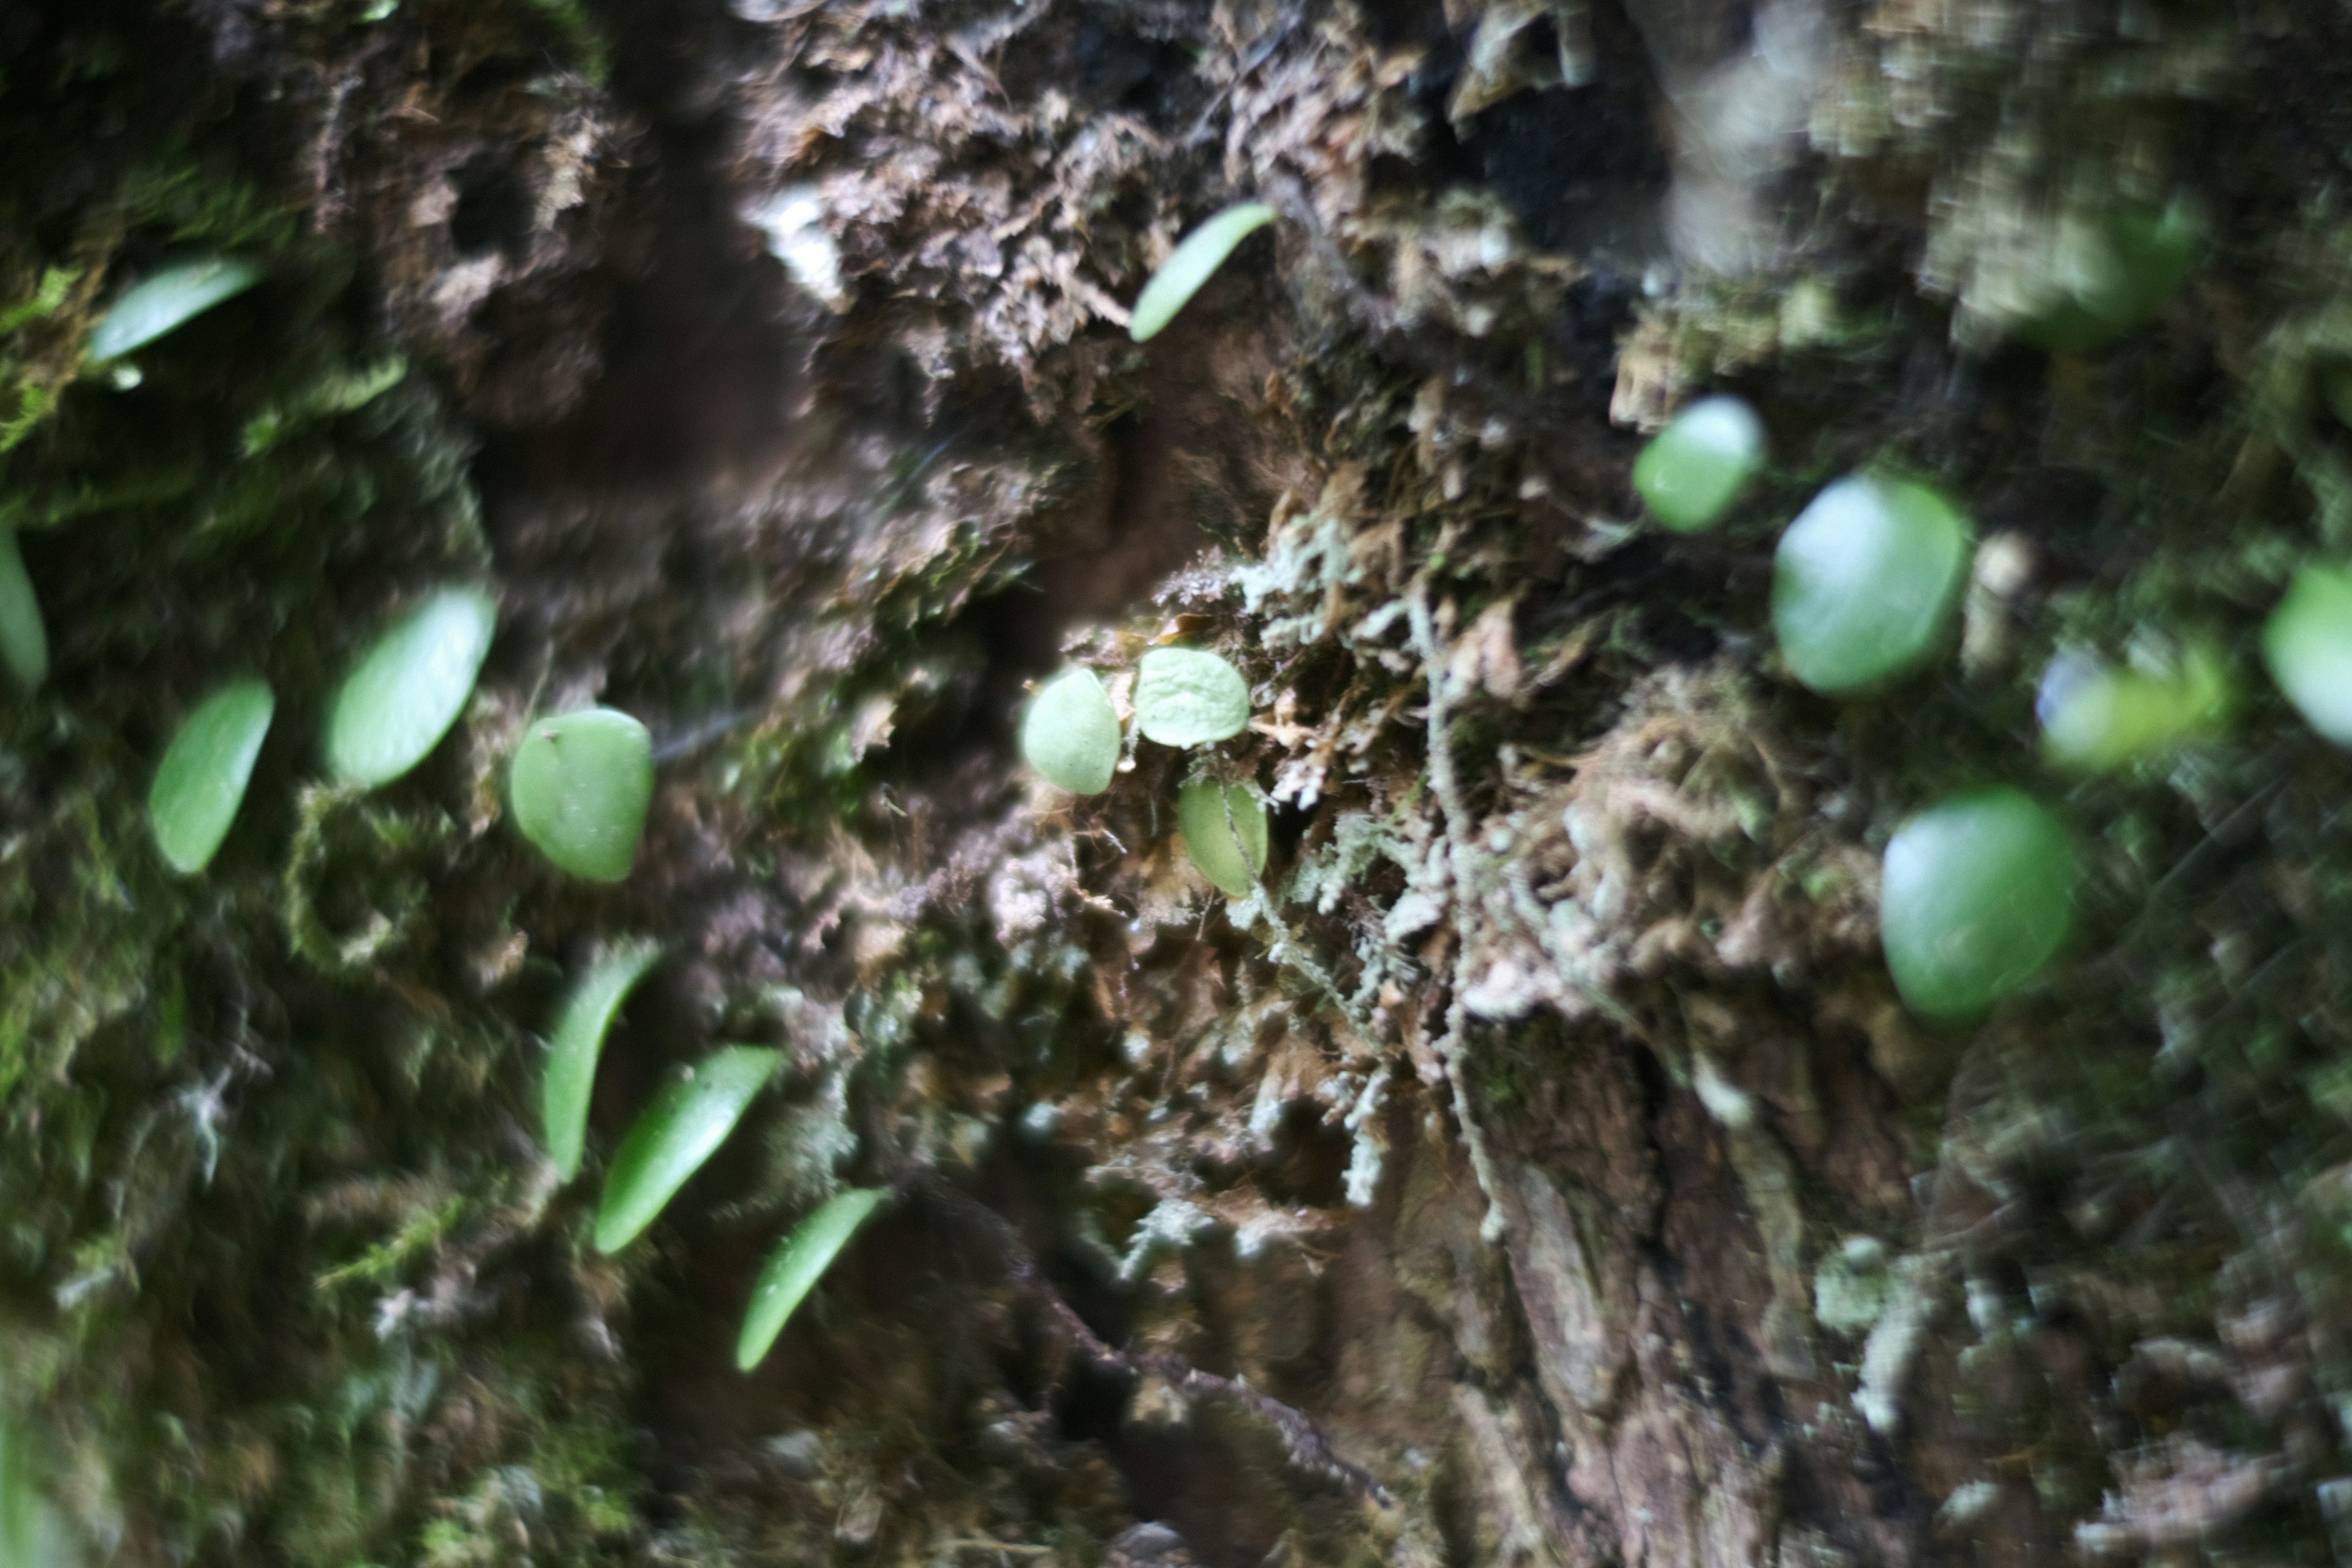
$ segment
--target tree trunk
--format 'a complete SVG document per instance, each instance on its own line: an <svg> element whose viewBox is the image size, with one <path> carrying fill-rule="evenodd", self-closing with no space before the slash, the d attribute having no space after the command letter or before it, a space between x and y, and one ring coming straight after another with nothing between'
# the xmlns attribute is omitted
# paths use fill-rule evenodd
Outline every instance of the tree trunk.
<svg viewBox="0 0 2352 1568"><path fill-rule="evenodd" d="M0 500L47 626L47 679L0 716L0 1567L79 1563L1623 1564L2324 1561L2352 1521L2352 775L2264 672L2260 629L2299 565L2352 547L2352 461L2326 395L2352 353L2340 194L2352 172L2352 13L2325 0L968 0L98 2L0 11ZM2023 787L2064 820L2081 868L2068 945L2034 982L1958 1023L1906 1010L1879 952L1880 856L1899 824L1958 788ZM1928 479L1971 518L1976 554L1955 631L1924 668L1854 697L1807 691L1775 646L1774 541L1825 482L1864 467ZM495 592L497 636L463 718L418 769L373 791L329 780L322 734L343 673L403 605L453 582ZM1191 750L1137 737L1107 793L1068 795L1022 763L1024 690L1069 662L1097 670L1128 721L1139 658L1165 643L1217 651L1248 680L1250 727ZM509 821L505 769L530 719L600 702L644 721L659 769L648 831L625 882L566 878ZM591 1243L605 1172L651 1097L722 1043L776 1047L784 1068L645 1237L606 1256ZM2064 650L2167 670L2210 653L2233 689L2227 724L2100 773L2044 761L2036 683ZM268 679L277 710L235 826L204 871L171 871L146 821L155 762L191 707L233 675ZM1646 518L1629 475L1645 434L1710 389L1760 410L1770 462L1720 527L1674 534ZM605 1044L578 1180L541 1152L542 1045L561 997L600 952L660 944ZM750 1373L732 1352L762 1260L820 1200L850 1185L890 1194ZM89 334L135 280L209 256L251 262L262 281L106 363ZM1144 345L1126 309L1187 229L1252 198L1277 213ZM1203 777L1270 811L1270 864L1220 891L1181 841L1179 791ZM2186 282L2142 289L2126 226L2158 214L2197 238Z"/></svg>

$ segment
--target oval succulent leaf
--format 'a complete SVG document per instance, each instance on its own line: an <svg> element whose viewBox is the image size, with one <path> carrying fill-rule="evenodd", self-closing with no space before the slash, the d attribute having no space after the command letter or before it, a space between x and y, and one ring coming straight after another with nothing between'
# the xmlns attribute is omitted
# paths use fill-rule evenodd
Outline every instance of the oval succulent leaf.
<svg viewBox="0 0 2352 1568"><path fill-rule="evenodd" d="M2301 569L2266 624L2262 640L2265 661L2274 680L2311 727L2336 745L2352 748L2352 569L2314 563Z"/></svg>
<svg viewBox="0 0 2352 1568"><path fill-rule="evenodd" d="M477 589L451 587L436 591L410 609L369 647L341 684L328 717L326 752L330 770L343 782L373 787L395 780L420 763L454 723L469 698L491 640L497 611L489 595Z"/></svg>
<svg viewBox="0 0 2352 1568"><path fill-rule="evenodd" d="M1148 651L1140 659L1134 700L1138 725L1143 736L1164 744L1187 748L1214 742L1241 732L1247 725L1250 710L1248 686L1237 668L1213 652L1164 647Z"/></svg>
<svg viewBox="0 0 2352 1568"><path fill-rule="evenodd" d="M152 782L148 800L150 824L161 854L176 871L192 875L203 869L220 847L235 819L274 714L274 695L266 681L250 679L232 683L213 692L185 718L167 748Z"/></svg>
<svg viewBox="0 0 2352 1568"><path fill-rule="evenodd" d="M2045 756L2056 765L2088 771L2105 771L2159 752L2216 727L2227 704L2227 686L2216 659L2201 649L2192 649L2171 677L2113 666L2080 649L2061 654L2046 670L2036 699Z"/></svg>
<svg viewBox="0 0 2352 1568"><path fill-rule="evenodd" d="M750 1372L764 1357L795 1310L887 1194L884 1189L853 1189L835 1194L802 1221L766 1263L757 1279L739 1341L736 1360L740 1370Z"/></svg>
<svg viewBox="0 0 2352 1568"><path fill-rule="evenodd" d="M1719 395L1698 400L1682 412L1643 449L1633 468L1633 483L1654 517L1671 531L1692 531L1710 527L1731 508L1762 466L1765 450L1764 429L1753 408L1738 397Z"/></svg>
<svg viewBox="0 0 2352 1568"><path fill-rule="evenodd" d="M246 261L226 258L211 258L184 263L155 273L131 287L114 303L91 333L88 351L94 360L110 360L153 341L205 310L246 290L260 280L261 271Z"/></svg>
<svg viewBox="0 0 2352 1568"><path fill-rule="evenodd" d="M1033 698L1022 726L1021 743L1025 761L1048 781L1074 794L1091 796L1108 788L1118 760L1121 738L1118 719L1098 679L1089 669L1071 668L1043 686Z"/></svg>
<svg viewBox="0 0 2352 1568"><path fill-rule="evenodd" d="M1162 330L1219 268L1244 237L1275 220L1275 209L1262 202L1233 205L1211 217L1183 237L1139 295L1131 317L1130 335L1137 343L1148 341Z"/></svg>
<svg viewBox="0 0 2352 1568"><path fill-rule="evenodd" d="M2051 813L2020 790L1999 786L1949 797L1903 825L1885 850L1881 897L1882 940L1890 973L1907 1005L1925 1016L1948 1017L1973 1016L2032 979L2059 950L2071 926L2076 872L2074 852L2064 829Z"/></svg>
<svg viewBox="0 0 2352 1568"><path fill-rule="evenodd" d="M28 695L45 681L49 661L47 637L37 598L24 563L14 529L0 527L0 662L5 662L16 685Z"/></svg>
<svg viewBox="0 0 2352 1568"><path fill-rule="evenodd" d="M570 1181L580 1168L596 1069L607 1034L623 1004L659 957L659 947L650 943L631 943L609 952L590 968L565 997L551 1041L551 1050L541 1083L545 1145L562 1180Z"/></svg>
<svg viewBox="0 0 2352 1568"><path fill-rule="evenodd" d="M651 739L645 727L630 715L610 709L595 708L539 720L529 727L511 766L509 792L519 830L559 868L587 879L615 883L627 878L640 843L654 787Z"/></svg>
<svg viewBox="0 0 2352 1568"><path fill-rule="evenodd" d="M1941 494L1923 484L1880 476L1853 475L1822 490L1783 533L1776 555L1771 619L1791 675L1818 692L1839 694L1869 689L1915 668L1929 656L1946 635L1966 573L1971 531L1964 518Z"/></svg>
<svg viewBox="0 0 2352 1568"><path fill-rule="evenodd" d="M782 1051L740 1046L722 1047L697 1064L690 1076L666 1086L633 1126L616 1152L605 1184L594 1231L594 1245L600 1252L613 1253L638 1237L679 1189L720 1146L782 1060Z"/></svg>
<svg viewBox="0 0 2352 1568"><path fill-rule="evenodd" d="M1247 785L1221 784L1213 780L1198 780L1185 785L1180 795L1178 811L1180 830L1188 854L1204 877L1221 890L1236 899L1247 896L1264 875L1269 858L1268 819L1263 801Z"/></svg>

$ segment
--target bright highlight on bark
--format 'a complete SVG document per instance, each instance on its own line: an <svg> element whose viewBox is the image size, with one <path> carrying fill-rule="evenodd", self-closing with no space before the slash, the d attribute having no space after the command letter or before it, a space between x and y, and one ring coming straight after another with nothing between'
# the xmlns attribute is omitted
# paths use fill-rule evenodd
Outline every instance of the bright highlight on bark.
<svg viewBox="0 0 2352 1568"><path fill-rule="evenodd" d="M887 1194L884 1189L851 1189L835 1194L802 1221L764 1265L754 1289L736 1350L739 1369L749 1373L764 1357L795 1310Z"/></svg>
<svg viewBox="0 0 2352 1568"><path fill-rule="evenodd" d="M1267 815L1264 804L1248 786L1201 780L1186 784L1179 795L1178 816L1181 833L1189 856L1208 880L1233 898L1246 897L1263 876L1268 862L1269 840Z"/></svg>
<svg viewBox="0 0 2352 1568"><path fill-rule="evenodd" d="M1675 531L1694 531L1712 526L1730 510L1761 468L1765 455L1764 426L1751 406L1738 397L1719 395L1693 403L1647 444L1633 464L1633 483L1650 511L1662 525Z"/></svg>
<svg viewBox="0 0 2352 1568"><path fill-rule="evenodd" d="M340 781L373 788L400 777L422 761L457 719L471 693L490 643L496 617L495 604L486 593L472 588L443 588L418 603L373 644L346 678L334 700L328 721L326 753L329 768Z"/></svg>
<svg viewBox="0 0 2352 1568"><path fill-rule="evenodd" d="M157 339L205 310L242 292L259 281L263 273L249 263L229 258L211 258L181 264L155 273L126 290L92 331L88 347L92 360L112 359Z"/></svg>
<svg viewBox="0 0 2352 1568"><path fill-rule="evenodd" d="M1868 690L1916 668L1945 639L1966 574L1972 531L1959 511L1936 489L1912 481L1865 474L1840 479L1823 489L1786 530L1777 549L1772 605L1773 627L1790 672L1801 683L1827 695Z"/></svg>
<svg viewBox="0 0 2352 1568"><path fill-rule="evenodd" d="M1957 794L1906 822L1885 849L1881 895L1881 935L1888 968L1904 999L1915 1011L1933 1017L1965 1017L1978 1014L2033 979L2058 951L2070 930L2077 870L2073 847L2062 825L2047 809L2019 790L2003 786Z"/></svg>
<svg viewBox="0 0 2352 1568"><path fill-rule="evenodd" d="M1216 742L1241 732L1247 725L1251 707L1247 682L1234 666L1216 654L1188 648L1164 647L1149 650L1140 659L1134 701L1139 730L1147 738L1171 746L1190 747Z"/></svg>
<svg viewBox="0 0 2352 1568"><path fill-rule="evenodd" d="M510 769L509 795L519 829L557 868L592 881L617 882L627 878L641 839L654 787L651 740L645 727L630 715L603 707L537 720L527 731Z"/></svg>
<svg viewBox="0 0 2352 1568"><path fill-rule="evenodd" d="M562 1181L575 1177L582 1161L595 1073L606 1037L624 1003L659 957L660 949L653 943L630 943L608 952L590 968L565 997L551 1041L551 1049L542 1081L543 1137L547 1150Z"/></svg>
<svg viewBox="0 0 2352 1568"><path fill-rule="evenodd" d="M1046 683L1033 697L1021 731L1022 751L1030 766L1055 785L1078 795L1097 795L1108 788L1118 760L1121 736L1118 717L1098 679L1089 669L1071 668Z"/></svg>
<svg viewBox="0 0 2352 1568"><path fill-rule="evenodd" d="M217 689L185 718L167 748L152 784L147 804L151 827L163 859L180 873L193 875L208 865L233 824L274 715L274 695L266 681L249 679Z"/></svg>
<svg viewBox="0 0 2352 1568"><path fill-rule="evenodd" d="M1246 203L1223 209L1184 237L1138 296L1131 317L1130 333L1134 342L1144 342L1159 333L1214 273L1241 241L1276 218L1275 209L1263 203Z"/></svg>
<svg viewBox="0 0 2352 1568"><path fill-rule="evenodd" d="M2274 680L2311 727L2336 745L2352 749L2352 568L2314 564L2301 568L2266 624L2262 638L2265 661Z"/></svg>
<svg viewBox="0 0 2352 1568"><path fill-rule="evenodd" d="M0 527L0 663L5 663L16 686L28 695L44 682L49 665L48 642L37 598L25 566L14 529Z"/></svg>
<svg viewBox="0 0 2352 1568"><path fill-rule="evenodd" d="M616 1152L604 1188L594 1232L596 1249L610 1254L633 1241L722 1143L783 1059L781 1050L737 1046L719 1048L696 1065L690 1076L666 1086L635 1123Z"/></svg>

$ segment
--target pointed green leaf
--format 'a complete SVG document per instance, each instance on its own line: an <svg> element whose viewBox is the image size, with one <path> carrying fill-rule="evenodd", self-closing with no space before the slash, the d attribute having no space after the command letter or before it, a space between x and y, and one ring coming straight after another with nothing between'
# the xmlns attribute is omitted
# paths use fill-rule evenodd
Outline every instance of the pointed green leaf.
<svg viewBox="0 0 2352 1568"><path fill-rule="evenodd" d="M199 872L214 856L235 820L274 713L274 695L266 681L250 679L232 683L213 692L186 717L168 746L152 784L147 805L152 829L164 859L183 875Z"/></svg>
<svg viewBox="0 0 2352 1568"><path fill-rule="evenodd" d="M153 341L210 308L246 290L260 280L261 271L247 262L229 258L209 258L168 268L134 285L117 300L91 333L88 353L95 360L110 359Z"/></svg>
<svg viewBox="0 0 2352 1568"><path fill-rule="evenodd" d="M1119 721L1098 679L1089 669L1072 668L1045 684L1033 698L1024 721L1020 741L1026 762L1050 782L1073 794L1090 796L1108 788L1118 760L1121 738Z"/></svg>
<svg viewBox="0 0 2352 1568"><path fill-rule="evenodd" d="M1763 425L1751 406L1737 396L1720 395L1702 399L1684 410L1645 447L1634 464L1632 481L1654 517L1675 531L1693 531L1711 526L1729 510L1762 466L1765 445Z"/></svg>
<svg viewBox="0 0 2352 1568"><path fill-rule="evenodd" d="M1785 530L1776 552L1772 623L1790 674L1815 691L1840 694L1867 689L1911 670L1931 655L1948 629L1967 570L1971 535L1968 521L1948 500L1927 485L1865 473L1841 479L1823 489Z"/></svg>
<svg viewBox="0 0 2352 1568"><path fill-rule="evenodd" d="M652 943L630 943L612 951L593 964L565 996L553 1033L541 1086L545 1145L562 1180L571 1181L581 1164L595 1073L607 1034L623 1004L660 956L660 947Z"/></svg>
<svg viewBox="0 0 2352 1568"><path fill-rule="evenodd" d="M1138 297L1131 317L1130 336L1137 342L1146 342L1161 331L1214 273L1244 238L1274 220L1276 212L1265 203L1246 203L1229 207L1207 220L1181 239Z"/></svg>
<svg viewBox="0 0 2352 1568"><path fill-rule="evenodd" d="M49 660L47 633L34 588L25 567L14 529L0 527L0 662L5 662L16 683L27 694L37 689L47 677Z"/></svg>
<svg viewBox="0 0 2352 1568"><path fill-rule="evenodd" d="M1254 791L1242 784L1223 785L1213 780L1198 780L1185 785L1180 795L1178 812L1180 829L1188 854L1206 879L1231 897L1246 897L1265 871L1269 850L1268 822L1265 805Z"/></svg>
<svg viewBox="0 0 2352 1568"><path fill-rule="evenodd" d="M341 781L373 787L397 779L422 761L457 719L472 691L495 627L496 605L488 595L474 588L438 589L414 606L372 645L345 679L335 699L328 721L326 752L330 768Z"/></svg>
<svg viewBox="0 0 2352 1568"><path fill-rule="evenodd" d="M557 868L591 880L616 883L628 876L643 833L654 785L651 738L634 717L610 709L595 708L539 720L528 729L511 767L509 791L518 827Z"/></svg>
<svg viewBox="0 0 2352 1568"><path fill-rule="evenodd" d="M614 1252L640 1235L677 1192L719 1147L783 1059L782 1051L739 1046L719 1048L696 1065L688 1077L666 1086L633 1126L616 1153L607 1177L594 1233L594 1246L604 1253Z"/></svg>
<svg viewBox="0 0 2352 1568"><path fill-rule="evenodd" d="M1231 663L1213 653L1179 647L1150 649L1140 659L1134 701L1139 729L1145 737L1164 744L1187 748L1224 740L1244 731L1249 720L1250 700L1247 683Z"/></svg>
<svg viewBox="0 0 2352 1568"><path fill-rule="evenodd" d="M797 1307L887 1194L884 1189L850 1189L835 1195L800 1222L762 1268L754 1288L739 1342L737 1359L739 1370L751 1371L765 1355Z"/></svg>

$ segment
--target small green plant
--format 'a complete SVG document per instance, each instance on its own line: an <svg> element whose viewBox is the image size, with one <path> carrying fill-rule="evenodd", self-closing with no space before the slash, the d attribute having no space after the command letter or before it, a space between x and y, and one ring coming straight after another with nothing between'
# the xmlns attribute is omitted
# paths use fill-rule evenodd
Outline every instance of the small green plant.
<svg viewBox="0 0 2352 1568"><path fill-rule="evenodd" d="M446 587L428 595L376 639L347 676L331 705L327 725L326 757L331 772L341 782L373 788L399 778L424 759L455 722L470 696L496 626L496 604L487 593L474 588Z"/></svg>
<svg viewBox="0 0 2352 1568"><path fill-rule="evenodd" d="M2030 344L2049 349L2081 350L2113 342L2151 322L2188 277L2205 244L2206 225L2200 207L2183 197L2163 205L2127 201L2116 204L2100 221L2065 225L2050 268L2059 285L2054 298L2018 331Z"/></svg>
<svg viewBox="0 0 2352 1568"><path fill-rule="evenodd" d="M838 1193L801 1221L765 1264L756 1282L737 1347L739 1370L750 1372L763 1359L796 1309L888 1194L884 1190L859 1188Z"/></svg>
<svg viewBox="0 0 2352 1568"><path fill-rule="evenodd" d="M606 953L580 978L564 999L551 1040L550 1055L541 1082L544 1144L562 1181L574 1178L581 1165L596 1069L611 1026L626 999L660 956L660 947L648 942L625 944Z"/></svg>
<svg viewBox="0 0 2352 1568"><path fill-rule="evenodd" d="M1076 795L1093 795L1108 789L1118 761L1121 739L1118 719L1098 679L1089 670L1075 667L1045 684L1033 698L1021 730L1021 745L1026 762L1050 782Z"/></svg>
<svg viewBox="0 0 2352 1568"><path fill-rule="evenodd" d="M2115 666L2084 650L2068 650L2052 661L2041 682L2037 701L2044 756L2055 765L2087 772L2108 771L2216 730L2228 706L2228 684L2217 658L2202 647L2189 648L2173 670L2159 673Z"/></svg>
<svg viewBox="0 0 2352 1568"><path fill-rule="evenodd" d="M640 1235L680 1188L719 1147L783 1060L782 1051L734 1045L719 1048L662 1089L632 1127L613 1159L594 1229L594 1245L600 1252L614 1253Z"/></svg>
<svg viewBox="0 0 2352 1568"><path fill-rule="evenodd" d="M254 286L262 277L260 270L247 262L229 258L208 258L176 265L152 275L123 292L91 332L88 351L92 360L110 360L152 342L197 315Z"/></svg>
<svg viewBox="0 0 2352 1568"><path fill-rule="evenodd" d="M1149 650L1140 659L1134 701L1139 730L1146 738L1170 746L1194 747L1229 739L1247 727L1251 700L1246 681L1232 664L1212 652L1181 647L1163 647Z"/></svg>
<svg viewBox="0 0 2352 1568"><path fill-rule="evenodd" d="M519 829L560 869L590 880L618 883L629 874L642 837L655 783L651 742L646 728L632 716L602 707L535 721L527 731L510 769L509 794Z"/></svg>
<svg viewBox="0 0 2352 1568"><path fill-rule="evenodd" d="M158 848L168 864L184 875L194 875L209 863L233 825L274 715L275 698L268 685L261 679L244 679L218 688L194 709L180 725L159 764L148 798L149 820Z"/></svg>
<svg viewBox="0 0 2352 1568"><path fill-rule="evenodd" d="M1898 990L1913 1010L1937 1018L1976 1015L2034 978L2063 945L2071 926L2077 870L2073 848L2063 825L2042 805L2015 788L2000 786L1957 794L1913 817L1894 836L1885 853L1880 917L1884 953Z"/></svg>
<svg viewBox="0 0 2352 1568"><path fill-rule="evenodd" d="M1186 235L1139 293L1131 315L1131 340L1142 343L1158 334L1218 269L1235 247L1251 234L1274 221L1276 213L1264 203L1246 203L1225 208Z"/></svg>
<svg viewBox="0 0 2352 1568"><path fill-rule="evenodd" d="M1752 407L1738 397L1716 395L1690 405L1643 447L1633 468L1633 483L1654 519L1674 531L1694 531L1712 526L1728 511L1760 469L1766 454L1763 425Z"/></svg>
<svg viewBox="0 0 2352 1568"><path fill-rule="evenodd" d="M1942 494L1922 483L1864 473L1838 480L1821 492L1785 531L1778 547L1771 609L1774 628L1791 675L1805 686L1827 695L1868 690L1919 666L1947 636L1966 573L1972 531L1964 517Z"/></svg>
<svg viewBox="0 0 2352 1568"><path fill-rule="evenodd" d="M1244 784L1223 784L1213 779L1197 779L1184 785L1179 796L1178 817L1181 834L1190 858L1209 881L1233 898L1247 897L1268 865L1269 837L1266 809L1255 791Z"/></svg>
<svg viewBox="0 0 2352 1568"><path fill-rule="evenodd" d="M16 685L27 695L37 689L46 679L49 663L47 637L37 598L23 562L14 528L0 527L0 661L5 663Z"/></svg>
<svg viewBox="0 0 2352 1568"><path fill-rule="evenodd" d="M2300 569L2264 627L2262 647L2273 679L2311 727L2336 745L2352 748L2352 569L2312 563Z"/></svg>

